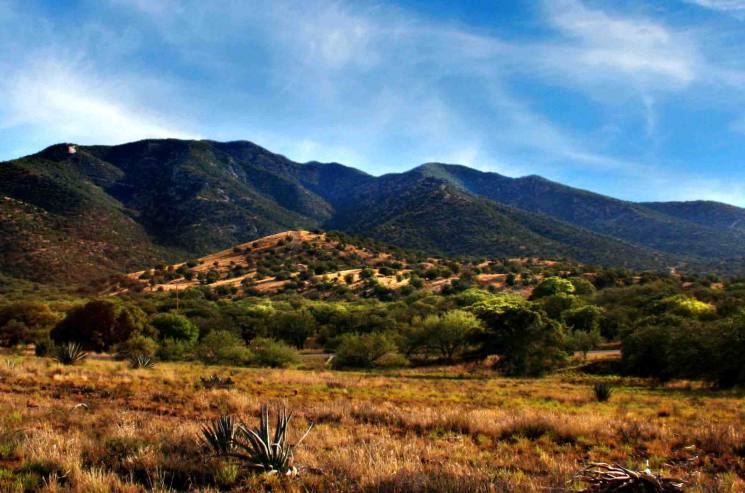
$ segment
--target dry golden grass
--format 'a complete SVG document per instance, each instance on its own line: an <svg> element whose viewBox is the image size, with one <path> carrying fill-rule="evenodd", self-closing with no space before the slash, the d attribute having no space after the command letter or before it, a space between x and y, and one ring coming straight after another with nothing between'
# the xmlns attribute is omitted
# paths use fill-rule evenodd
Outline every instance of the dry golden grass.
<svg viewBox="0 0 745 493"><path fill-rule="evenodd" d="M653 388L639 381L616 379L610 402L595 403L590 378L569 373L536 380L495 378L483 370L454 367L375 374L322 371L219 368L188 364L160 364L153 370L131 370L123 363L96 357L76 367L63 367L48 359L15 356L16 366L0 364L0 491L92 492L191 491L309 491L432 492L573 491L578 485L571 484L573 474L589 461L616 462L632 468L644 468L646 461L654 471L688 480L692 492L745 492L745 400L741 394L711 392L687 384ZM252 423L261 402L282 402L297 411L296 433L310 420L317 426L295 456L302 474L292 479L242 474L207 454L197 439L201 425L223 413L245 415ZM196 385L200 377L216 372L237 382L234 389L206 390Z"/></svg>

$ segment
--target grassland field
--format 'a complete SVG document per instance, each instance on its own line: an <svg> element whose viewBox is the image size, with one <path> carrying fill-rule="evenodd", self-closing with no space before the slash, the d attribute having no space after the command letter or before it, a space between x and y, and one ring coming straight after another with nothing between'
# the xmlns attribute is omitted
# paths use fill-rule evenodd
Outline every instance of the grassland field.
<svg viewBox="0 0 745 493"><path fill-rule="evenodd" d="M5 353L0 372L0 491L88 492L215 491L515 492L576 491L582 488L572 477L584 464L593 461L611 462L638 469L648 466L655 472L685 480L691 492L745 492L745 396L734 391L716 392L685 381L660 386L645 380L590 376L569 370L540 379L511 379L495 376L484 366L433 367L382 372L342 372L325 370L319 355L305 355L305 369L279 370L206 366L192 363L159 363L155 368L135 370L106 356L95 356L76 366L62 366L51 359ZM261 402L288 405L295 413L292 433L299 434L310 421L316 426L295 454L301 473L293 478L250 474L210 454L199 440L201 426L222 414L239 415L254 423ZM198 380L214 373L236 381L231 389L203 389ZM609 402L596 402L591 385L600 380L613 384L613 393Z"/></svg>

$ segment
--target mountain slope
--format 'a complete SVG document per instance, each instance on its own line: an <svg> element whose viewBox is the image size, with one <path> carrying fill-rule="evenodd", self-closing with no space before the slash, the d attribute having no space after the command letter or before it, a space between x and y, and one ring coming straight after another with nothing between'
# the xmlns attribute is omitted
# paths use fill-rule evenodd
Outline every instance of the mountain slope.
<svg viewBox="0 0 745 493"><path fill-rule="evenodd" d="M135 221L124 207L91 183L75 169L34 157L0 165L0 270L8 274L44 282L53 281L80 282L88 280L104 272L116 271L160 259L179 256L184 253L155 246L142 226Z"/></svg>
<svg viewBox="0 0 745 493"><path fill-rule="evenodd" d="M114 146L76 146L61 143L33 155L0 164L0 272L38 281L80 282L115 272L130 271L163 261L171 262L201 255L281 231L319 228L344 230L409 247L452 255L465 255L566 257L592 263L643 268L663 268L695 262L701 265L729 265L732 257L745 257L745 229L740 227L742 210L715 203L635 204L572 188L537 177L511 178L454 165L427 164L407 172L376 177L337 163L297 163L249 142L164 140L147 140Z"/></svg>
<svg viewBox="0 0 745 493"><path fill-rule="evenodd" d="M349 193L355 203L336 217L330 226L353 233L369 235L390 243L451 255L502 256L516 255L572 258L587 263L606 264L611 257L617 259L615 265L642 268L660 268L672 260L656 252L594 233L543 215L520 210L471 195L443 180L411 174L383 176L375 188Z"/></svg>
<svg viewBox="0 0 745 493"><path fill-rule="evenodd" d="M412 172L445 180L467 191L494 201L529 211L542 213L598 233L638 244L667 253L678 255L723 258L745 256L745 229L726 229L715 227L704 219L693 220L691 214L673 212L680 207L651 206L624 201L563 185L535 176L513 179L494 173L481 172L462 166L431 163L415 168ZM732 207L722 204L710 203L725 209Z"/></svg>
<svg viewBox="0 0 745 493"><path fill-rule="evenodd" d="M645 207L652 209L669 216L675 217L708 227L729 231L745 231L745 209L721 203L710 201L686 201L684 202L649 202L641 204Z"/></svg>

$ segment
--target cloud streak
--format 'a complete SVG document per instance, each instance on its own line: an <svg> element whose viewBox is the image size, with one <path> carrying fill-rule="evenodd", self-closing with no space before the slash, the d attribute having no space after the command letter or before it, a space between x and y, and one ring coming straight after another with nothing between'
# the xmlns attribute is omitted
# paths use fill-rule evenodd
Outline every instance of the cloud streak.
<svg viewBox="0 0 745 493"><path fill-rule="evenodd" d="M131 99L122 97L129 91L130 82L123 79L112 84L110 80L102 81L63 60L42 60L18 72L14 76L7 79L1 85L6 103L2 111L3 118L0 128L22 127L34 129L52 129L57 140L91 143L116 143L145 138L175 137L180 138L196 138L199 134L182 130L177 124L142 107Z"/></svg>

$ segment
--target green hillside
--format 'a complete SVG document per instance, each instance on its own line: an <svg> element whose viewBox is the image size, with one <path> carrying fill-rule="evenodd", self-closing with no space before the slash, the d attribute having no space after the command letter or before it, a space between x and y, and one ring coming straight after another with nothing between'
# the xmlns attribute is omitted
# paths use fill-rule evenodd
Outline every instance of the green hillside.
<svg viewBox="0 0 745 493"><path fill-rule="evenodd" d="M115 146L53 145L40 153L0 164L0 273L40 282L82 282L116 272L131 271L161 262L184 260L281 231L303 229L337 229L435 253L465 255L563 257L596 264L651 269L678 267L723 271L740 269L745 253L744 210L711 202L636 204L568 187L538 177L512 178L453 165L427 164L404 173L376 177L337 163L297 163L249 142L188 141L170 139L141 141Z"/></svg>

